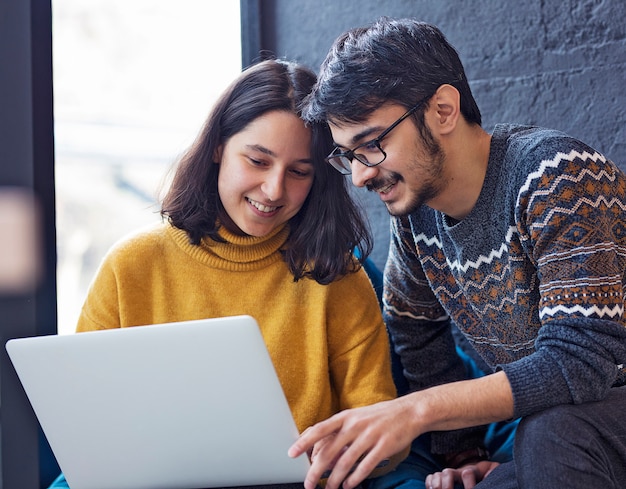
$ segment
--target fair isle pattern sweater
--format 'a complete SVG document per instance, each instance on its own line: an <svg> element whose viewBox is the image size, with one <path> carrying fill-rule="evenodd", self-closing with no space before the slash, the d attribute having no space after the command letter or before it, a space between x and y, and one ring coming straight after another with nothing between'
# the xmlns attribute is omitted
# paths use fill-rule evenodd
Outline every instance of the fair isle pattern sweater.
<svg viewBox="0 0 626 489"><path fill-rule="evenodd" d="M249 314L257 319L297 425L300 431L340 410L394 398L396 393L391 375L388 338L375 292L363 269L325 286L307 278L295 282L280 253L288 234L288 228L284 227L262 238L236 236L222 229L219 234L227 241L221 244L207 239L199 246L191 245L185 232L166 224L160 224L120 241L106 256L91 286L80 316L77 331L85 331L244 314Z"/></svg>
<svg viewBox="0 0 626 489"><path fill-rule="evenodd" d="M626 322L624 318L624 290L626 274L626 176L611 161L584 144L557 131L514 125L498 125L493 132L487 172L481 193L473 210L461 222L451 222L446 216L425 206L407 217L392 220L392 243L385 276L384 313L412 391L463 377L463 367L449 355L453 347L449 324L453 321L490 366L505 371L513 389L515 417L523 416L562 403L578 403L602 399L613 385L623 383L626 358ZM433 434L433 452L438 453L453 449L453 443L460 443L457 433Z"/></svg>

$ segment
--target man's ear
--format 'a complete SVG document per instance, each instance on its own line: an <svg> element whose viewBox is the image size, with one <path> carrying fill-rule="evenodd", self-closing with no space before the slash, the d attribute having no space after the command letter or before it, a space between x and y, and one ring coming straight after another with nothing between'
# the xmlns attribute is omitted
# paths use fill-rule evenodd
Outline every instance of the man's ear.
<svg viewBox="0 0 626 489"><path fill-rule="evenodd" d="M460 116L460 93L456 88L448 84L444 84L439 87L435 93L433 101L436 109L436 121L438 128L440 134L448 134L453 131L457 124Z"/></svg>

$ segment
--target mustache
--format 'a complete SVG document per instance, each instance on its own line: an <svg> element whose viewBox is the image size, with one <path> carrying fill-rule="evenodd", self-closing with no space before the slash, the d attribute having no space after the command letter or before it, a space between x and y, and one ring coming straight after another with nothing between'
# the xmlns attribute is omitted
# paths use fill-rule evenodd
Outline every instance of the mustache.
<svg viewBox="0 0 626 489"><path fill-rule="evenodd" d="M402 178L398 173L394 173L384 178L380 178L369 181L366 185L366 190L376 192L383 188L393 185L402 180Z"/></svg>

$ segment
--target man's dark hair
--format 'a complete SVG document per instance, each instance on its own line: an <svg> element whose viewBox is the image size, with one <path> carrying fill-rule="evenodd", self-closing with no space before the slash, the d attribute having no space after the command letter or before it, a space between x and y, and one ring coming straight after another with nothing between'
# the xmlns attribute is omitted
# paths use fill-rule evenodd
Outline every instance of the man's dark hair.
<svg viewBox="0 0 626 489"><path fill-rule="evenodd" d="M423 98L432 96L441 85L450 84L460 92L461 113L469 123L481 124L481 115L470 89L463 66L456 51L437 27L411 19L393 19L382 17L370 26L351 29L337 38L322 65L317 83L303 111L304 119L311 121L362 122L375 110L385 103L397 103L409 108ZM415 118L422 121L424 110L416 111Z"/></svg>

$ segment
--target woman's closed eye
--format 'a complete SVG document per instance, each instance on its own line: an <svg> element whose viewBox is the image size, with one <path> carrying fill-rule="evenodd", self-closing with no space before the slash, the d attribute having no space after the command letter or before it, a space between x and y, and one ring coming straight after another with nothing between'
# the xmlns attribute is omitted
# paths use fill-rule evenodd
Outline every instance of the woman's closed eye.
<svg viewBox="0 0 626 489"><path fill-rule="evenodd" d="M263 160L257 159L252 157L248 157L248 159L253 166L257 166L261 167L264 166L268 166L268 163Z"/></svg>
<svg viewBox="0 0 626 489"><path fill-rule="evenodd" d="M311 165L308 165L300 167L295 167L289 170L293 175L299 178L307 178L313 173L313 169Z"/></svg>
<svg viewBox="0 0 626 489"><path fill-rule="evenodd" d="M287 167L287 171L293 176L300 179L304 179L308 178L312 175L313 171L313 164L297 164L299 165L288 168ZM247 157L252 166L263 169L271 167L272 163L264 159L260 159L250 156Z"/></svg>

